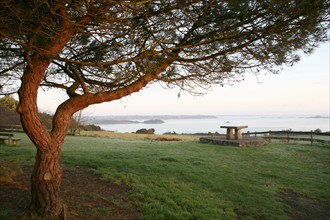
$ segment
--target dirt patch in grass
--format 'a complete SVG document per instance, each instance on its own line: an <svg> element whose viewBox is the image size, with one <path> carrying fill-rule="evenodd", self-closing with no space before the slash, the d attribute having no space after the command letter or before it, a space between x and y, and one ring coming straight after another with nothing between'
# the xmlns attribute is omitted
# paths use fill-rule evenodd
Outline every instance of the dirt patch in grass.
<svg viewBox="0 0 330 220"><path fill-rule="evenodd" d="M330 202L328 201L322 201L315 199L313 199L297 193L289 189L285 189L277 194L278 197L280 201L287 205L288 209L287 210L288 215L293 219L298 220L330 220Z"/></svg>
<svg viewBox="0 0 330 220"><path fill-rule="evenodd" d="M122 219L129 220L138 219L139 213L133 201L129 196L129 187L125 185L117 185L102 181L96 176L90 173L87 167L67 167L63 169L62 190L62 195L66 205L67 205L67 220L89 220ZM28 208L30 197L30 175L32 171L32 168L27 166L22 169L23 173L13 177L14 182L0 183L0 219L14 219L14 216L27 210Z"/></svg>
<svg viewBox="0 0 330 220"><path fill-rule="evenodd" d="M182 139L178 138L172 138L160 137L162 138L157 138L154 140L161 141L182 141Z"/></svg>

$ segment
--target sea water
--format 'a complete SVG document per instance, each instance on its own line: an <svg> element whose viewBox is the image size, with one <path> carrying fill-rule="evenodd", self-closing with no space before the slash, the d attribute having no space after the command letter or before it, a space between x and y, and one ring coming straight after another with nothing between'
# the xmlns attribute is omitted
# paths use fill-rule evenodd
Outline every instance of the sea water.
<svg viewBox="0 0 330 220"><path fill-rule="evenodd" d="M211 132L226 133L225 129L220 128L220 126L236 125L247 125L249 128L241 130L244 132L251 131L249 132L260 131L273 131L288 130L290 129L294 131L309 131L319 129L324 132L326 131L330 131L330 117L296 116L276 116L238 115L219 115L214 118L192 119L161 119L166 123L158 124L145 124L141 123L133 124L99 124L100 127L105 130L120 132L134 132L142 128L154 128L156 134L162 134L168 132L174 132L180 134L187 133L206 133ZM158 120L162 118L154 118Z"/></svg>

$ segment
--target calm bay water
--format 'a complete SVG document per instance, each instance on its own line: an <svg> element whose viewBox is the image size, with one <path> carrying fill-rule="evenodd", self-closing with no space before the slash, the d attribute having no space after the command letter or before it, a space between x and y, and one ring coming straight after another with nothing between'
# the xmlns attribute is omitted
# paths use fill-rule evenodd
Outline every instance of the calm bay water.
<svg viewBox="0 0 330 220"><path fill-rule="evenodd" d="M297 116L254 116L222 115L215 118L199 119L174 119L162 120L166 123L160 124L99 124L100 127L105 130L120 132L134 132L139 129L144 128L148 129L150 128L154 128L156 134L162 134L166 132L187 133L201 133L214 132L225 133L225 129L220 128L221 125L246 125L250 126L242 132L251 131L249 132L258 131L267 131L272 130L274 131L291 129L295 131L309 131L317 129L321 129L323 131L330 131L330 117L319 117Z"/></svg>

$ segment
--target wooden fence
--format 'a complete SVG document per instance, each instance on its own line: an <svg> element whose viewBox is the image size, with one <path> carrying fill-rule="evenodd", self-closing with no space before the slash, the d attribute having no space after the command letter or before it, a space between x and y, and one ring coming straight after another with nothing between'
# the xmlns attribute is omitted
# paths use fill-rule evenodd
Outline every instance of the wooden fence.
<svg viewBox="0 0 330 220"><path fill-rule="evenodd" d="M315 143L330 144L330 132L316 132L312 131L308 132L304 131L293 131L287 130L289 131L274 131L254 132L249 132L243 133L243 135L252 136L256 136L254 137L261 136L270 142L273 138L273 140L282 140L287 142L294 141L306 141L311 142L311 144Z"/></svg>
<svg viewBox="0 0 330 220"><path fill-rule="evenodd" d="M19 132L23 131L23 129L21 125L7 124L1 124L0 127L0 131L13 132Z"/></svg>

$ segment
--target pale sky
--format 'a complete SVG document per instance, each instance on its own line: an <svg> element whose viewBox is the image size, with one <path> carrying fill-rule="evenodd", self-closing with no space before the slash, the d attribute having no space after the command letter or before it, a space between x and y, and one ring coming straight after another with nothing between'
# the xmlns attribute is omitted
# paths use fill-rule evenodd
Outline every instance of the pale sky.
<svg viewBox="0 0 330 220"><path fill-rule="evenodd" d="M95 115L136 115L159 114L208 114L212 115L235 114L252 115L257 114L270 115L279 114L302 115L300 114L329 116L330 112L330 66L329 62L330 58L330 44L326 43L315 49L313 53L309 55L303 55L299 63L291 67L286 67L277 75L260 75L257 77L252 74L245 75L245 81L236 84L232 86L218 87L214 87L205 95L196 97L188 93L182 93L178 99L179 88L171 89L165 89L160 87L158 83L154 83L143 90L128 97L123 98L120 100L91 106L84 110L84 115L88 116ZM65 100L65 94L57 91L40 92L38 102L40 110L53 113L62 100Z"/></svg>

